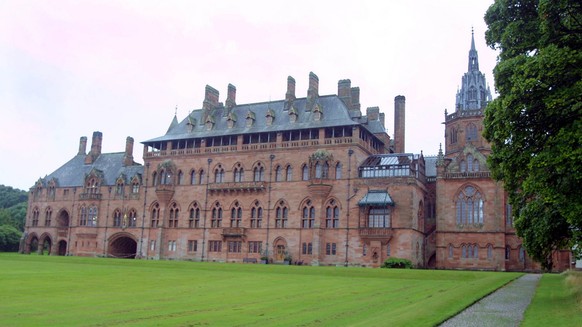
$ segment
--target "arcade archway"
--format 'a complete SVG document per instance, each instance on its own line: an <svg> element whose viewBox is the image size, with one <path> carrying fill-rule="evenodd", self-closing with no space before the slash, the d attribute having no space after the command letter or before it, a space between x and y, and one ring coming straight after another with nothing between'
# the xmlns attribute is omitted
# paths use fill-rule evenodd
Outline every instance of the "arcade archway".
<svg viewBox="0 0 582 327"><path fill-rule="evenodd" d="M131 234L125 233L122 233L111 236L109 244L108 249L108 255L112 257L118 258L133 259L136 257L137 247L137 242Z"/></svg>

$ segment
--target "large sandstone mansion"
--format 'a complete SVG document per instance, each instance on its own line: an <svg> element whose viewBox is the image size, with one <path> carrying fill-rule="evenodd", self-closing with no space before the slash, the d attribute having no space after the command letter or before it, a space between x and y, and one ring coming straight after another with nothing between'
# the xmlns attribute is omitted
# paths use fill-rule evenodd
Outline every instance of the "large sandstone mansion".
<svg viewBox="0 0 582 327"><path fill-rule="evenodd" d="M453 269L516 270L536 270L540 267L528 257L513 227L511 210L501 184L492 180L486 161L491 149L482 136L484 109L492 97L484 76L479 70L477 52L472 38L468 67L457 95L455 111L444 114L445 138L437 156L429 157L405 152L405 96L396 96L394 102L394 139L387 134L384 114L376 107L361 108L358 87L352 87L350 80L339 80L337 95L319 95L319 78L311 72L306 97L296 97L295 79L288 77L284 100L237 105L235 87L230 84L223 104L216 89L206 85L203 106L180 121L174 116L165 135L142 141L144 166L133 161L133 138L127 137L124 153L101 153L102 134L94 131L88 152L86 137L80 137L79 152L61 167L36 183L31 189L22 251L65 255L228 262L286 262L314 265L380 266L388 257L407 258L417 267ZM567 268L568 256L557 261L556 271Z"/></svg>

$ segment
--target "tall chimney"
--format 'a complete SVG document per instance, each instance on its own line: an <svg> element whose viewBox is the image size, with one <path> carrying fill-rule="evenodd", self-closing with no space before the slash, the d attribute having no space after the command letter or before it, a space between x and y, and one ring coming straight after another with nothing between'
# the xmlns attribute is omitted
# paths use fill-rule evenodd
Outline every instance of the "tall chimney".
<svg viewBox="0 0 582 327"><path fill-rule="evenodd" d="M287 83L287 90L285 96L286 103L287 102L292 102L296 99L295 92L295 88L296 84L295 80L292 76L288 76Z"/></svg>
<svg viewBox="0 0 582 327"><path fill-rule="evenodd" d="M87 137L83 136L80 138L79 145L78 155L86 155Z"/></svg>
<svg viewBox="0 0 582 327"><path fill-rule="evenodd" d="M128 136L126 139L125 154L124 153L123 165L125 166L129 166L133 165L134 161L133 160L133 150L134 140L132 137Z"/></svg>
<svg viewBox="0 0 582 327"><path fill-rule="evenodd" d="M352 106L351 91L351 82L349 79L346 79L338 81L338 97L345 103L349 110Z"/></svg>
<svg viewBox="0 0 582 327"><path fill-rule="evenodd" d="M208 85L206 85L205 90L205 97L203 103L203 108L205 111L209 111L219 106L219 91L212 87Z"/></svg>
<svg viewBox="0 0 582 327"><path fill-rule="evenodd" d="M227 109L230 109L236 106L236 88L234 85L230 84L228 84L228 87L227 98L225 102Z"/></svg>
<svg viewBox="0 0 582 327"><path fill-rule="evenodd" d="M368 121L375 121L379 120L379 116L380 112L379 111L379 107L368 107L366 111L366 116L367 114Z"/></svg>
<svg viewBox="0 0 582 327"><path fill-rule="evenodd" d="M401 95L395 97L394 120L394 153L405 153L405 97Z"/></svg>
<svg viewBox="0 0 582 327"><path fill-rule="evenodd" d="M318 92L319 80L317 76L312 72L310 72L309 77L309 85L307 93L307 100L306 111L311 111L318 98Z"/></svg>
<svg viewBox="0 0 582 327"><path fill-rule="evenodd" d="M86 157L85 160L85 164L92 164L97 158L101 153L102 143L102 133L96 130L93 134L92 140L91 149L89 153Z"/></svg>
<svg viewBox="0 0 582 327"><path fill-rule="evenodd" d="M351 90L351 96L352 110L360 110L360 91L359 87L352 87Z"/></svg>

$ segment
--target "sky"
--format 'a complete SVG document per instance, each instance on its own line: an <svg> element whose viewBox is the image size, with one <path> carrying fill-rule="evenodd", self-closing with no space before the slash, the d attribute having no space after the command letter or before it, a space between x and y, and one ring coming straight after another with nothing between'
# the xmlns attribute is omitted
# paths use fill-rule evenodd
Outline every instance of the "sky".
<svg viewBox="0 0 582 327"><path fill-rule="evenodd" d="M237 87L236 102L241 104L284 99L288 75L296 79L296 97L306 97L309 73L314 72L319 78L319 95L337 94L337 82L342 79L351 79L351 85L360 87L360 101L363 114L367 107L378 106L386 116L385 124L388 134L393 136L394 96L406 96L406 152L435 155L444 139L444 110L454 111L456 92L467 69L472 28L481 68L494 94L493 71L498 53L487 47L484 38L486 26L482 18L493 0L485 0L295 1L147 1L63 1L0 0L0 184L27 190L40 178L50 174L77 154L80 136L87 136L89 150L93 131L103 132L103 152L123 152L127 135L135 138L134 159L142 164L143 141L164 135L175 113L180 121L191 111L202 108L205 86L209 85L220 91L220 102L225 101L229 82Z"/></svg>

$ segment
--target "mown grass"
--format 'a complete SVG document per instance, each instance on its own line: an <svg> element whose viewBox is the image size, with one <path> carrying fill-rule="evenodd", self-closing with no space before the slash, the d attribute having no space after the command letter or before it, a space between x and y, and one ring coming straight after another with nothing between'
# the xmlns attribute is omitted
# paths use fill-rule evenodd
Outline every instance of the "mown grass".
<svg viewBox="0 0 582 327"><path fill-rule="evenodd" d="M494 290L521 275L517 273L405 270L239 264L221 264L172 261L148 261L93 258L36 256L0 254L0 326L194 326L199 325L238 326L433 326L445 320Z"/></svg>
<svg viewBox="0 0 582 327"><path fill-rule="evenodd" d="M541 279L536 291L536 293L525 313L522 325L526 327L531 326L582 326L582 272L569 271L561 274L544 274Z"/></svg>

